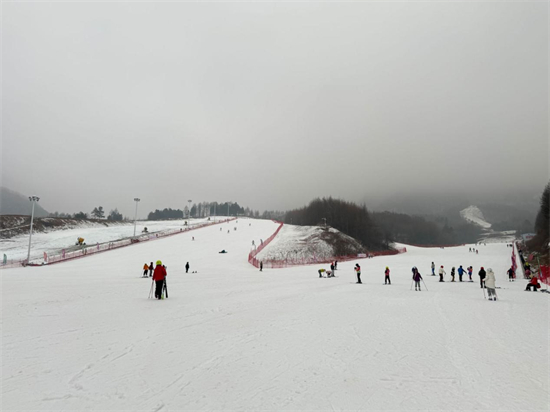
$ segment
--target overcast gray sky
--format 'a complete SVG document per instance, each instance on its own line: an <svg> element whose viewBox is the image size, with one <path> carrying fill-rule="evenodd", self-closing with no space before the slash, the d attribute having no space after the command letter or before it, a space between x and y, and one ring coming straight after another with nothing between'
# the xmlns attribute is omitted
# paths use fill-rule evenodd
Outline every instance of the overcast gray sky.
<svg viewBox="0 0 550 412"><path fill-rule="evenodd" d="M332 3L4 3L2 7L2 185L22 193L41 196L41 205L50 211L89 211L98 204L133 217L134 197L141 197L140 216L156 208L183 208L187 201L234 201L258 210L298 208L318 196L334 196L357 202L405 191L429 191L501 192L529 186L541 191L549 178L548 125L548 6L547 2L497 3L488 2Z"/></svg>

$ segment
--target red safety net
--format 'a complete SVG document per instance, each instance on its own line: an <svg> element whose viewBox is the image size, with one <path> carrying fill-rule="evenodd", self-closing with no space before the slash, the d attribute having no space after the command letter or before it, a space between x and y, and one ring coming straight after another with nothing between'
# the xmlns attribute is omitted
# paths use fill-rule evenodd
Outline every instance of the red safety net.
<svg viewBox="0 0 550 412"><path fill-rule="evenodd" d="M550 267L546 265L541 265L540 268L540 281L548 285L550 285L550 278L549 280L550 274Z"/></svg>
<svg viewBox="0 0 550 412"><path fill-rule="evenodd" d="M370 258L378 256L396 255L407 251L405 247L400 247L393 250L370 252L368 251L360 255L356 255L340 256L328 258L321 258L313 255L309 257L288 259L284 260L262 260L263 267L268 268L282 268L312 264L326 264L335 261L341 262L344 261L355 260L359 258ZM275 223L281 223L275 232L255 250L251 251L248 258L249 263L256 267L259 267L261 261L255 257L277 236L284 224L280 222Z"/></svg>

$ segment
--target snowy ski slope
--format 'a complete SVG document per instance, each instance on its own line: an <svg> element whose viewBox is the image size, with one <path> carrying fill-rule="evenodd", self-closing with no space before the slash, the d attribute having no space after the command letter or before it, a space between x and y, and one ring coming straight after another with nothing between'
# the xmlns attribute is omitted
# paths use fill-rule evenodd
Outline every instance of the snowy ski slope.
<svg viewBox="0 0 550 412"><path fill-rule="evenodd" d="M352 261L339 264L336 278L318 278L317 265L260 271L246 263L252 240L266 239L278 226L270 221L240 219L232 222L51 266L2 270L2 410L23 411L136 410L146 411L205 410L548 410L549 345L548 328L548 293L524 292L525 280L510 283L505 279L511 252L503 243L479 246L479 255L468 253L468 247L423 249L407 246L407 254L358 260L363 269L363 285L355 284ZM493 267L497 276L499 302L486 301L477 281L472 283L440 283L428 273L431 260L449 271L452 265ZM147 300L152 281L140 278L143 263L161 259L168 267L169 300ZM411 292L411 266L418 265L429 291ZM391 268L392 286L382 285L385 265ZM199 273L184 273L186 261Z"/></svg>

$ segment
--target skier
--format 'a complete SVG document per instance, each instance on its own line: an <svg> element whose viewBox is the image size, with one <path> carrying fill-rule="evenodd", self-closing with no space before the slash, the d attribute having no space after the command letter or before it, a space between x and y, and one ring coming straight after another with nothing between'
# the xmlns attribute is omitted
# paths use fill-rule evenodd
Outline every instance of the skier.
<svg viewBox="0 0 550 412"><path fill-rule="evenodd" d="M433 261L431 264L432 276L435 276L435 265Z"/></svg>
<svg viewBox="0 0 550 412"><path fill-rule="evenodd" d="M415 269L413 272L413 277L412 277L415 282L415 291L421 291L421 286L420 282L423 278L422 277L416 268L413 269Z"/></svg>
<svg viewBox="0 0 550 412"><path fill-rule="evenodd" d="M143 276L141 277L147 277L147 274L149 270L149 265L148 267L147 263L145 263L143 268L144 270Z"/></svg>
<svg viewBox="0 0 550 412"><path fill-rule="evenodd" d="M481 288L484 288L484 281L486 274L486 272L482 266L480 270L478 273L480 277L480 282Z"/></svg>
<svg viewBox="0 0 550 412"><path fill-rule="evenodd" d="M338 261L335 261L334 264L334 270L337 270L337 265Z"/></svg>
<svg viewBox="0 0 550 412"><path fill-rule="evenodd" d="M541 286L538 280L537 276L533 276L530 281L527 285L525 291L530 291L532 287L534 289L532 290L536 292Z"/></svg>
<svg viewBox="0 0 550 412"><path fill-rule="evenodd" d="M439 282L444 282L443 278L446 273L444 269L444 267L442 264L439 270L439 274L440 278Z"/></svg>
<svg viewBox="0 0 550 412"><path fill-rule="evenodd" d="M359 264L356 264L354 269L357 275L357 284L361 284L362 283L361 280L360 275L361 277L361 269Z"/></svg>
<svg viewBox="0 0 550 412"><path fill-rule="evenodd" d="M187 262L185 266L186 272L187 274L190 267L189 262Z"/></svg>
<svg viewBox="0 0 550 412"><path fill-rule="evenodd" d="M259 267L261 272L262 270L263 272L263 261L260 261Z"/></svg>
<svg viewBox="0 0 550 412"><path fill-rule="evenodd" d="M451 282L455 282L455 267L453 266L451 270L451 275L452 279Z"/></svg>
<svg viewBox="0 0 550 412"><path fill-rule="evenodd" d="M467 268L468 270L469 281L472 282L474 281L472 279L473 267L471 266Z"/></svg>
<svg viewBox="0 0 550 412"><path fill-rule="evenodd" d="M385 272L385 283L383 284L389 284L391 285L390 275L390 271L389 267L386 267Z"/></svg>
<svg viewBox="0 0 550 412"><path fill-rule="evenodd" d="M162 299L162 292L165 280L165 278L167 275L165 267L163 266L161 261L159 259L156 263L156 266L154 271L153 280L155 281L156 285L155 294L155 298L160 299Z"/></svg>
<svg viewBox="0 0 550 412"><path fill-rule="evenodd" d="M460 265L457 271L459 276L459 282L462 282L462 277L465 271L462 266L463 265Z"/></svg>
<svg viewBox="0 0 550 412"><path fill-rule="evenodd" d="M333 273L334 270L334 262L331 262L330 268Z"/></svg>
<svg viewBox="0 0 550 412"><path fill-rule="evenodd" d="M154 268L153 262L150 262L149 269L149 277L152 277L153 276L153 272Z"/></svg>
<svg viewBox="0 0 550 412"><path fill-rule="evenodd" d="M490 268L488 268L486 277L484 280L485 286L487 289L488 295L488 299L497 301L495 289L496 288L495 283L495 276L493 270Z"/></svg>
<svg viewBox="0 0 550 412"><path fill-rule="evenodd" d="M513 267L509 267L511 268L507 271L509 278L509 282L510 282L514 281L515 273L513 269Z"/></svg>

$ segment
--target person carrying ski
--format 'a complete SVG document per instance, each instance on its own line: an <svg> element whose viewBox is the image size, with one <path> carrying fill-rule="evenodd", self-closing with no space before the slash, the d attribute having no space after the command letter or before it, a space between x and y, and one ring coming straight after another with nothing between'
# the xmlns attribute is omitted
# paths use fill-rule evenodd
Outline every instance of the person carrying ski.
<svg viewBox="0 0 550 412"><path fill-rule="evenodd" d="M440 278L439 282L444 282L443 278L446 273L444 269L444 267L442 264L439 270L439 274Z"/></svg>
<svg viewBox="0 0 550 412"><path fill-rule="evenodd" d="M383 284L389 284L391 285L390 275L390 271L389 267L386 267L385 272L385 283Z"/></svg>
<svg viewBox="0 0 550 412"><path fill-rule="evenodd" d="M433 261L431 264L432 276L435 276L435 265Z"/></svg>
<svg viewBox="0 0 550 412"><path fill-rule="evenodd" d="M531 279L530 281L527 285L525 291L531 291L531 287L535 293L541 286L538 280L537 276L534 275Z"/></svg>
<svg viewBox="0 0 550 412"><path fill-rule="evenodd" d="M455 267L453 266L451 270L451 275L452 279L451 282L455 282Z"/></svg>
<svg viewBox="0 0 550 412"><path fill-rule="evenodd" d="M421 275L418 271L416 267L414 268L413 269L413 277L412 277L415 282L415 291L421 291L421 286L420 281L423 279Z"/></svg>
<svg viewBox="0 0 550 412"><path fill-rule="evenodd" d="M487 270L486 276L484 280L485 286L487 289L488 295L488 299L497 301L496 294L495 288L496 290L495 281L495 276L493 271L490 267Z"/></svg>
<svg viewBox="0 0 550 412"><path fill-rule="evenodd" d="M361 269L359 264L356 264L354 269L357 275L357 284L361 284L362 283L361 280L360 275L361 277Z"/></svg>
<svg viewBox="0 0 550 412"><path fill-rule="evenodd" d="M482 266L480 270L478 273L478 274L480 277L480 282L481 288L484 288L484 280L486 276L486 272Z"/></svg>
<svg viewBox="0 0 550 412"><path fill-rule="evenodd" d="M463 265L460 265L457 271L459 276L459 282L463 282L462 277L465 271L462 266Z"/></svg>
<svg viewBox="0 0 550 412"><path fill-rule="evenodd" d="M155 266L153 277L153 282L154 280L156 285L155 292L155 298L160 299L162 298L162 293L166 276L167 276L166 270L161 261L159 259L156 263L156 268Z"/></svg>
<svg viewBox="0 0 550 412"><path fill-rule="evenodd" d="M472 282L474 281L472 279L473 267L471 266L467 268L468 270L469 281Z"/></svg>
<svg viewBox="0 0 550 412"><path fill-rule="evenodd" d="M513 267L509 267L511 268L507 271L507 273L509 277L509 282L510 282L514 281L515 273L513 269Z"/></svg>
<svg viewBox="0 0 550 412"><path fill-rule="evenodd" d="M189 262L187 262L185 266L186 272L187 274L190 267Z"/></svg>
<svg viewBox="0 0 550 412"><path fill-rule="evenodd" d="M143 277L147 277L148 272L149 268L150 267L146 264L148 263L145 263L143 268L144 270Z"/></svg>

